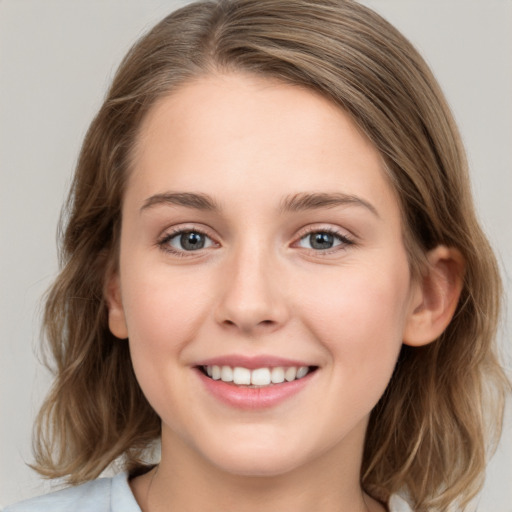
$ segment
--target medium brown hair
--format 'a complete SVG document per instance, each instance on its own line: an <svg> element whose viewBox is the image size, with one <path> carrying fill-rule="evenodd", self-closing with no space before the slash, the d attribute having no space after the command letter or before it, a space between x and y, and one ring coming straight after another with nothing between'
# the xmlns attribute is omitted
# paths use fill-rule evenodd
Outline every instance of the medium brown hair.
<svg viewBox="0 0 512 512"><path fill-rule="evenodd" d="M224 0L193 3L171 14L138 41L123 60L105 100L85 137L64 216L60 255L62 270L47 297L44 325L56 379L38 417L35 435L36 468L47 477L66 476L71 484L94 478L120 456L129 470L143 463L147 448L160 436L160 421L141 392L132 369L127 342L116 339L109 331L103 283L116 266L123 194L140 123L157 100L190 81L208 74L230 71L256 74L315 90L349 113L381 154L402 209L405 241L413 274L421 275L425 252L441 244L459 249L467 265L461 297L453 320L439 339L423 348L403 347L390 383L371 416L367 433L361 477L363 488L383 501L399 490L407 494L415 510L445 510L451 502L463 508L480 488L490 440L497 440L501 425L503 398L508 382L497 360L494 342L500 306L501 285L495 258L475 218L464 151L449 108L429 68L409 42L396 29L372 11L350 0Z"/></svg>

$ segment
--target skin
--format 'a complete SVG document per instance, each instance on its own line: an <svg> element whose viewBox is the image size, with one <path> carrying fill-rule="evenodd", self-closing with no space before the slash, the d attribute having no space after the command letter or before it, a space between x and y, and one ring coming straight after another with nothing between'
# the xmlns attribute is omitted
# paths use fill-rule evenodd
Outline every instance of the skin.
<svg viewBox="0 0 512 512"><path fill-rule="evenodd" d="M205 76L160 100L142 123L123 205L119 272L110 279L107 292L110 328L118 338L128 338L135 372L146 397L162 419L162 458L158 470L132 480L133 492L144 511L173 510L192 511L203 510L338 511L384 510L383 506L364 494L358 482L368 415L386 388L403 342L419 345L433 340L449 322L459 288L455 252L442 247L429 255L433 269L422 283L412 281L402 237L399 203L385 176L380 155L347 114L321 96L301 88L241 74ZM230 354L251 356L264 354L301 360L319 368L299 394L271 408L244 412L220 402L205 390L194 368L200 360ZM283 212L283 200L304 193L346 194L351 202ZM216 211L159 201L164 193L207 194L218 207ZM197 231L206 235L204 249L185 251L180 244L179 230ZM328 250L312 248L309 233L334 232L334 247Z"/></svg>

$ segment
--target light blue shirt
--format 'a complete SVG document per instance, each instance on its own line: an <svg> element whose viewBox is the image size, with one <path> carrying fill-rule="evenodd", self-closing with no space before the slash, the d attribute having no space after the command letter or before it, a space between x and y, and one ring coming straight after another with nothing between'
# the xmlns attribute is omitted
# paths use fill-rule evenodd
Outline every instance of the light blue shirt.
<svg viewBox="0 0 512 512"><path fill-rule="evenodd" d="M128 483L128 476L126 472L117 475L113 478L101 478L79 485L27 500L5 508L3 512L141 512Z"/></svg>
<svg viewBox="0 0 512 512"><path fill-rule="evenodd" d="M68 488L28 500L6 507L3 512L141 512L129 485L127 472L123 472L112 478L103 478L91 481L75 487ZM390 512L411 512L409 506L399 496L392 496L389 505Z"/></svg>

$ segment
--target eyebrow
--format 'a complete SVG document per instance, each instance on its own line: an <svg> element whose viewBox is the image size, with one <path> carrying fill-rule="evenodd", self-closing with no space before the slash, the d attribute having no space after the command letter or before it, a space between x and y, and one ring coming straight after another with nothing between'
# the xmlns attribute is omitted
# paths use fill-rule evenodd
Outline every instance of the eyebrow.
<svg viewBox="0 0 512 512"><path fill-rule="evenodd" d="M147 209L151 208L158 205L171 205L187 207L204 211L219 212L220 208L213 198L205 194L199 193L177 192L167 192L153 195L145 201L140 210L142 212Z"/></svg>
<svg viewBox="0 0 512 512"><path fill-rule="evenodd" d="M339 206L348 206L352 205L362 207L368 210L377 217L380 218L378 211L371 203L357 196L343 193L298 193L284 199L280 208L281 212L295 212L307 210L311 210L325 208L333 208Z"/></svg>
<svg viewBox="0 0 512 512"><path fill-rule="evenodd" d="M281 202L280 209L280 213L294 212L351 205L358 206L365 208L377 217L380 217L375 207L367 201L357 196L343 193L317 193L298 193L287 197ZM217 213L221 211L219 204L209 195L201 193L179 192L168 192L153 195L145 201L140 210L142 212L155 206L162 205L170 205L181 206L189 208Z"/></svg>

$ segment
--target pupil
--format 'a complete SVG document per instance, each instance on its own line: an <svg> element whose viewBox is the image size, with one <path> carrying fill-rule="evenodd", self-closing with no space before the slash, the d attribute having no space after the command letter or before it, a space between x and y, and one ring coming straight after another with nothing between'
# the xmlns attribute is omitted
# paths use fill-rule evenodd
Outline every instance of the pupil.
<svg viewBox="0 0 512 512"><path fill-rule="evenodd" d="M323 250L328 249L332 247L334 242L334 236L328 233L317 233L310 235L310 243L312 248Z"/></svg>
<svg viewBox="0 0 512 512"><path fill-rule="evenodd" d="M180 240L182 247L186 250L197 250L203 248L205 244L204 236L202 234L194 232L190 232L181 234Z"/></svg>

